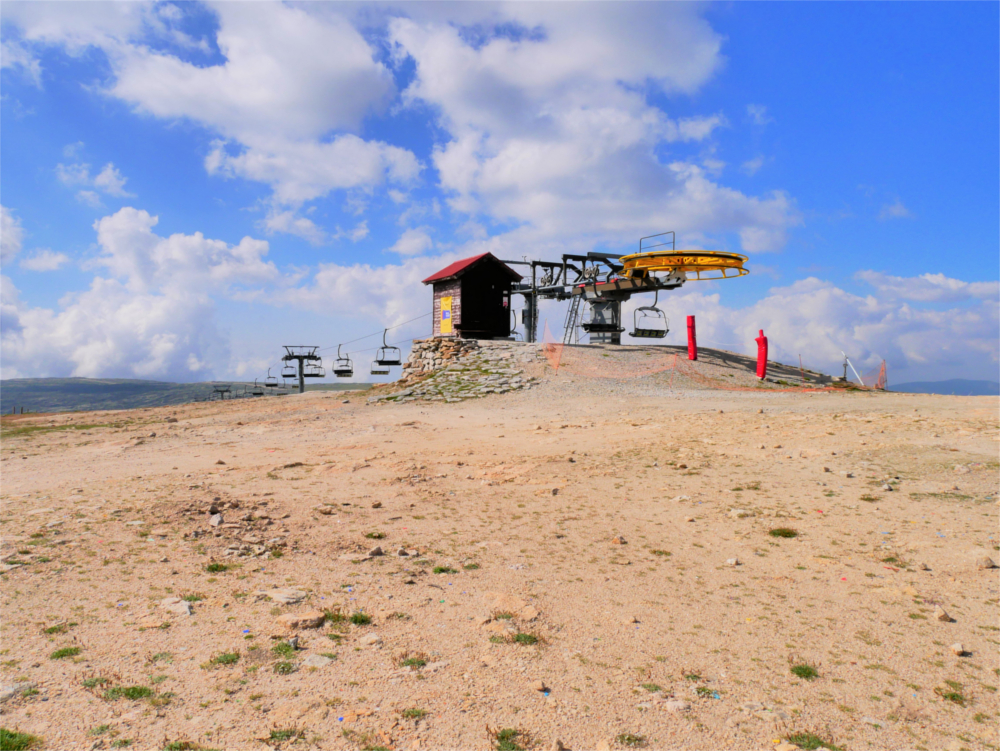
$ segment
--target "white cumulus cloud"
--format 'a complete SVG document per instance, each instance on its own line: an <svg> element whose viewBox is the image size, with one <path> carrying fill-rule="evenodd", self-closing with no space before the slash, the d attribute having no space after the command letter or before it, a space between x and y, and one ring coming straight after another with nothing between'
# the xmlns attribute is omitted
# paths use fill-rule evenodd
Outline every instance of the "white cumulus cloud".
<svg viewBox="0 0 1000 751"><path fill-rule="evenodd" d="M20 267L31 271L42 272L53 271L57 270L70 261L69 257L63 253L53 251L50 249L40 249L31 255L24 258L19 262Z"/></svg>
<svg viewBox="0 0 1000 751"><path fill-rule="evenodd" d="M721 40L692 6L673 4L595 5L574 6L573 14L558 5L518 4L480 9L482 16L464 27L433 18L393 19L388 26L399 57L413 58L417 75L404 93L405 102L430 104L450 138L434 150L433 159L452 209L511 226L506 245L528 242L539 248L557 238L586 243L632 239L655 229L676 229L680 234L736 232L747 251L779 250L797 216L792 200L782 192L754 198L712 182L703 168L681 160L663 161L659 149L679 141L707 139L726 122L722 115L675 120L646 100L644 87L669 92L698 90L721 64Z"/></svg>
<svg viewBox="0 0 1000 751"><path fill-rule="evenodd" d="M394 245L388 249L390 251L405 256L409 256L421 254L433 247L433 241L428 233L426 228L412 228L404 231Z"/></svg>
<svg viewBox="0 0 1000 751"><path fill-rule="evenodd" d="M127 180L113 163L108 162L97 175L91 175L91 166L86 163L57 164L56 173L58 180L66 186L84 188L77 192L76 198L83 203L96 208L101 206L100 193L118 198L134 197L134 194L125 191L124 187ZM65 148L63 152L77 153L82 144L71 144Z"/></svg>
<svg viewBox="0 0 1000 751"><path fill-rule="evenodd" d="M19 218L7 207L0 206L0 264L5 264L11 261L21 250L24 235L24 231Z"/></svg>
<svg viewBox="0 0 1000 751"><path fill-rule="evenodd" d="M973 299L988 301L997 301L1000 297L1000 282L969 282L947 277L942 274L925 274L914 277L900 277L869 270L864 270L856 273L855 277L873 286L883 298L927 302L956 302Z"/></svg>
<svg viewBox="0 0 1000 751"><path fill-rule="evenodd" d="M269 243L247 237L236 244L206 238L200 233L159 236L153 230L159 220L144 210L127 207L94 223L100 252L91 264L106 275L95 276L86 290L64 295L57 310L25 305L10 279L3 277L2 321L3 377L29 376L137 377L187 381L210 377L214 371L225 367L229 355L225 339L217 329L213 318L216 297L241 297L284 282L276 266L264 260Z"/></svg>

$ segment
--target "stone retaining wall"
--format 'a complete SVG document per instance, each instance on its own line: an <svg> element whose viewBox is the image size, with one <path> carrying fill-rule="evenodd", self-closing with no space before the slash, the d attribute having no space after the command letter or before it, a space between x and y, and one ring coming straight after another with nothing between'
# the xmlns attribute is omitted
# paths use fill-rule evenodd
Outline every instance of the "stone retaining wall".
<svg viewBox="0 0 1000 751"><path fill-rule="evenodd" d="M401 379L395 384L400 390L390 394L371 397L369 403L424 400L452 402L531 387L538 379L524 376L523 366L544 360L541 344L504 341L460 339L456 338L433 338L414 341L409 358L404 365Z"/></svg>

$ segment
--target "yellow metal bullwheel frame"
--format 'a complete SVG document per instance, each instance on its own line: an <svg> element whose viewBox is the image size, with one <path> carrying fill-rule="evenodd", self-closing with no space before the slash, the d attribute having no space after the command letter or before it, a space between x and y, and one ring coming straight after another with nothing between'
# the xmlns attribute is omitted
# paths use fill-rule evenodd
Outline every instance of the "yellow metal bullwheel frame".
<svg viewBox="0 0 1000 751"><path fill-rule="evenodd" d="M749 270L743 267L747 257L740 254L720 251L690 250L663 250L646 252L622 256L619 261L623 264L623 276L632 279L644 279L652 272L685 272L689 279L706 280L733 278L749 274Z"/></svg>

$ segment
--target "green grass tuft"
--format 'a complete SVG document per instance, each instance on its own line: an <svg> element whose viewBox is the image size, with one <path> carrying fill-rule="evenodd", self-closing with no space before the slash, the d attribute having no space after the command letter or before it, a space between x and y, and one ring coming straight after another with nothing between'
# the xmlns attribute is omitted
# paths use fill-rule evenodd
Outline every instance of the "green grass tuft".
<svg viewBox="0 0 1000 751"><path fill-rule="evenodd" d="M36 736L0 727L0 750L5 751L25 751L41 744L42 739Z"/></svg>
<svg viewBox="0 0 1000 751"><path fill-rule="evenodd" d="M818 677L819 675L818 671L810 665L804 664L799 664L791 667L791 673L796 676L805 680L812 680Z"/></svg>
<svg viewBox="0 0 1000 751"><path fill-rule="evenodd" d="M228 570L229 566L225 564L213 562L205 566L205 571L209 573L219 573L224 572Z"/></svg>
<svg viewBox="0 0 1000 751"><path fill-rule="evenodd" d="M62 659L79 655L82 651L80 647L66 647L57 650L50 654L50 659L55 660Z"/></svg>
<svg viewBox="0 0 1000 751"><path fill-rule="evenodd" d="M825 748L831 751L844 751L842 749L831 742L827 741L812 733L797 733L785 737L788 742L798 746L806 751L815 751L821 748Z"/></svg>
<svg viewBox="0 0 1000 751"><path fill-rule="evenodd" d="M211 665L218 666L230 666L236 664L240 658L240 652L228 652L226 653L222 653L211 658L209 662Z"/></svg>
<svg viewBox="0 0 1000 751"><path fill-rule="evenodd" d="M280 661L273 664L273 672L279 675L289 675L296 672L298 668L293 662L285 661Z"/></svg>
<svg viewBox="0 0 1000 751"><path fill-rule="evenodd" d="M645 736L631 733L623 733L616 736L616 741L621 745L628 747L644 747L647 742Z"/></svg>
<svg viewBox="0 0 1000 751"><path fill-rule="evenodd" d="M772 529L768 532L770 536L778 538L793 538L797 537L799 533L795 530L791 528L780 527Z"/></svg>
<svg viewBox="0 0 1000 751"><path fill-rule="evenodd" d="M372 617L361 611L357 611L350 616L350 621L355 625L361 626L370 624L372 621Z"/></svg>
<svg viewBox="0 0 1000 751"><path fill-rule="evenodd" d="M457 570L451 568L446 566L437 566L433 568L433 573L438 574L452 574L457 573Z"/></svg>
<svg viewBox="0 0 1000 751"><path fill-rule="evenodd" d="M108 701L112 701L123 698L133 701L136 701L153 696L155 692L151 688L144 686L116 686L107 690L104 695L104 699Z"/></svg>

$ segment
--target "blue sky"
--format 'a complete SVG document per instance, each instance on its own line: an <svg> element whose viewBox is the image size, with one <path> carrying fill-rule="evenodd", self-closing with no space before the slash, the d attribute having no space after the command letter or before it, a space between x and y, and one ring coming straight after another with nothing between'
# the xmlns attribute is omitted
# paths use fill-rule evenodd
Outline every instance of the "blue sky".
<svg viewBox="0 0 1000 751"><path fill-rule="evenodd" d="M673 228L684 246L740 251L749 255L751 275L733 282L689 283L660 303L675 323L696 313L701 341L752 351L755 332L763 327L777 356L838 373L841 349L867 369L887 359L891 381L997 377L1000 258L997 4L980 3L487 4L7 3L2 4L2 134L0 138L0 201L3 207L2 375L135 377L189 380L262 376L286 342L334 345L428 313L430 294L418 281L455 259L489 250L502 257L554 258L564 251L633 250L640 236ZM390 332L390 340L424 335L430 322L425 318ZM557 330L563 310L550 304L543 311Z"/></svg>

